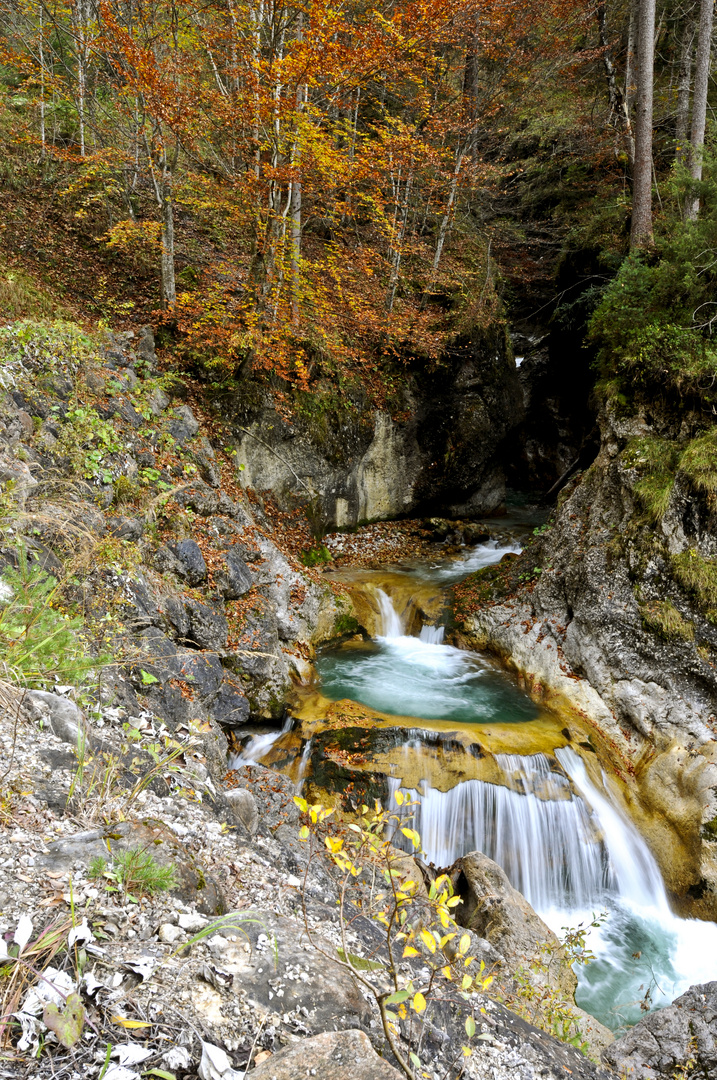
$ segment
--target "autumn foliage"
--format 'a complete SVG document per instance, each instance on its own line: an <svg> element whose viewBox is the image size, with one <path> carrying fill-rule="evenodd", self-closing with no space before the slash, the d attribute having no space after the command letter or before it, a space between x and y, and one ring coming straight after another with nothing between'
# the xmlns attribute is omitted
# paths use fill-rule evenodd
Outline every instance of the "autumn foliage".
<svg viewBox="0 0 717 1080"><path fill-rule="evenodd" d="M406 0L277 3L273 0L224 0L205 6L193 0L20 0L7 20L4 59L19 73L29 97L20 128L42 156L62 159L69 169L68 197L89 199L111 192L115 208L104 241L139 263L160 265L163 317L180 336L185 354L224 378L244 364L304 389L327 367L370 375L387 357L438 359L450 337L495 317L491 258L475 230L465 229L477 192L494 182L500 168L484 148L485 121L499 117L506 95L524 89L537 56L560 64L591 11L581 0ZM202 259L192 259L187 221L201 222Z"/></svg>

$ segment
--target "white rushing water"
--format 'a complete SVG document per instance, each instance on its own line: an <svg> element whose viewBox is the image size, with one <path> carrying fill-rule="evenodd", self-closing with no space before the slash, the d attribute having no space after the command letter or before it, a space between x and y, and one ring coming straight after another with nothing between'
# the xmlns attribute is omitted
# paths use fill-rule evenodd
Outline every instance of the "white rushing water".
<svg viewBox="0 0 717 1080"><path fill-rule="evenodd" d="M465 782L444 793L424 786L413 816L427 858L439 866L447 866L469 851L479 850L501 865L514 885L558 935L568 926L591 922L594 916L606 911L608 917L589 934L588 944L598 959L579 972L578 1004L613 1028L637 1021L642 1014L640 1003L648 992L648 1005L666 1005L695 982L709 981L717 975L717 925L675 916L670 907L658 866L633 824L616 805L605 788L598 788L589 778L583 760L571 748L556 749L554 762L546 754L496 756L512 788L475 780ZM401 782L396 778L389 780L391 797ZM415 730L411 749L419 749Z"/></svg>

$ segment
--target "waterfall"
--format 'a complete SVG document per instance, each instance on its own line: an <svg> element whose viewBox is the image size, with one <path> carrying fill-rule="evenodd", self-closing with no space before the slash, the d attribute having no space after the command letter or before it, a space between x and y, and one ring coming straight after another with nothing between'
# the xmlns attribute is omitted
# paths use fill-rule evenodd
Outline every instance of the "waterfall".
<svg viewBox="0 0 717 1080"><path fill-rule="evenodd" d="M439 645L443 643L445 628L441 626L424 625L420 630L419 639L423 642L429 644Z"/></svg>
<svg viewBox="0 0 717 1080"><path fill-rule="evenodd" d="M229 763L229 768L236 768L242 765L259 762L269 751L274 744L285 734L291 730L293 723L293 717L287 717L283 726L280 730L253 736L243 748L241 752L233 757Z"/></svg>
<svg viewBox="0 0 717 1080"><path fill-rule="evenodd" d="M575 751L568 747L555 750L555 756L572 780L575 786L589 802L600 825L609 857L613 882L612 888L622 899L633 904L642 905L648 904L667 915L671 914L663 881L657 864L644 841L632 823L589 779L584 763Z"/></svg>
<svg viewBox="0 0 717 1080"><path fill-rule="evenodd" d="M477 780L464 781L445 793L425 787L414 813L415 825L421 835L423 849L429 860L444 868L469 851L480 850L504 868L512 884L538 909L554 906L587 907L616 884L602 839L600 826L584 801L572 792L568 778L556 770L544 754L525 756L503 754L495 756L498 764L515 786L509 787ZM394 777L389 782L392 805L394 792L401 784Z"/></svg>
<svg viewBox="0 0 717 1080"><path fill-rule="evenodd" d="M404 629L402 620L396 611L390 596L383 590L379 588L377 594L381 619L381 637L388 638L397 638L404 635Z"/></svg>

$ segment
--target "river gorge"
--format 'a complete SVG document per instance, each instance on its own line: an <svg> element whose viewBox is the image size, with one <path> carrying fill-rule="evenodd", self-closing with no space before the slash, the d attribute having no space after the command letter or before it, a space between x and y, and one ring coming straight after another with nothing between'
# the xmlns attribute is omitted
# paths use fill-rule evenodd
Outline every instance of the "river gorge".
<svg viewBox="0 0 717 1080"><path fill-rule="evenodd" d="M466 556L380 571L339 572L371 633L322 650L309 685L298 689L282 731L253 736L233 764L258 761L287 773L312 801L331 802L348 811L358 798L378 797L401 817L394 795L401 788L417 800L409 816L421 835L423 858L443 869L475 849L495 860L550 928L559 936L568 927L593 923L586 943L597 959L580 970L576 1003L616 1033L637 1022L645 1011L668 1004L692 984L710 979L717 953L717 925L674 914L656 859L630 816L629 803L599 738L585 725L535 703L491 657L457 648L443 639L451 634L450 586L472 572L520 552L520 530L513 536L477 545Z"/></svg>

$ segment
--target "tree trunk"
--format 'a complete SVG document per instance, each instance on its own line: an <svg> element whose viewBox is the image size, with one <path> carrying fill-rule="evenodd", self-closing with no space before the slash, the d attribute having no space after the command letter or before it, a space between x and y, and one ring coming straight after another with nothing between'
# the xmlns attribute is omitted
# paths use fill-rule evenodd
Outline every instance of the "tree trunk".
<svg viewBox="0 0 717 1080"><path fill-rule="evenodd" d="M172 308L176 301L176 292L174 250L174 230L172 184L172 173L168 162L165 157L163 164L161 195L162 232L161 237L162 249L161 266L162 305L166 308Z"/></svg>
<svg viewBox="0 0 717 1080"><path fill-rule="evenodd" d="M694 182L699 183L702 177L702 167L711 52L711 41L714 11L714 0L701 0L700 6L699 27L695 66L695 75L689 160L690 173ZM685 220L696 220L698 214L700 201L698 192L694 191L688 194L685 206Z"/></svg>
<svg viewBox="0 0 717 1080"><path fill-rule="evenodd" d="M626 59L624 99L628 117L631 117L632 109L634 104L636 87L635 82L636 62L637 25L636 0L631 0L630 8Z"/></svg>
<svg viewBox="0 0 717 1080"><path fill-rule="evenodd" d="M630 246L633 250L648 246L652 243L652 137L655 11L655 0L639 0L638 21L637 75L636 86L635 159L633 177L633 201Z"/></svg>
<svg viewBox="0 0 717 1080"><path fill-rule="evenodd" d="M391 267L385 303L385 308L388 314L392 313L397 288L400 277L400 271L403 245L405 237L413 178L413 170L411 169L405 183L403 205L400 212L400 218L397 214L394 220L394 233L396 233L391 252ZM397 189L400 193L400 181Z"/></svg>
<svg viewBox="0 0 717 1080"><path fill-rule="evenodd" d="M600 43L603 50L603 62L607 78L611 120L617 128L622 131L630 169L634 168L635 149L634 140L629 115L622 92L618 84L615 67L611 56L605 8L605 0L597 5L597 14L599 30Z"/></svg>
<svg viewBox="0 0 717 1080"><path fill-rule="evenodd" d="M680 58L677 85L676 119L675 134L675 154L677 162L686 162L688 155L688 140L689 126L690 96L692 76L692 58L695 34L695 28L692 16L688 14L685 20L681 43Z"/></svg>

